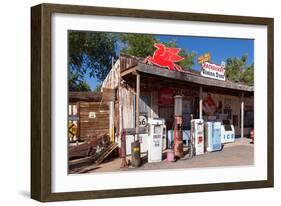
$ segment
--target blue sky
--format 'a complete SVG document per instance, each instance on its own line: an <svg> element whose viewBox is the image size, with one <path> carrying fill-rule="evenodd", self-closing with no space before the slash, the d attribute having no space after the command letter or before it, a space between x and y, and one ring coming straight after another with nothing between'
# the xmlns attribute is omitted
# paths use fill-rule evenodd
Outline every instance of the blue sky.
<svg viewBox="0 0 281 206"><path fill-rule="evenodd" d="M189 52L194 51L197 55L195 61L196 64L194 65L193 69L198 70L200 69L200 65L197 64L197 57L207 52L211 52L211 63L221 64L222 61L226 61L227 58L232 57L237 57L241 58L242 54L247 54L248 56L246 64L251 65L254 61L254 40L250 39L221 38L207 37L182 36L156 35L154 36L162 42L176 41L179 48L185 49ZM95 88L98 83L96 79L90 78L87 75L86 82L90 85L92 90Z"/></svg>
<svg viewBox="0 0 281 206"><path fill-rule="evenodd" d="M245 39L223 38L204 37L182 36L155 36L162 42L167 42L172 40L176 41L180 48L184 48L189 52L194 51L197 53L196 60L196 64L193 69L200 69L200 67L197 63L197 57L205 53L210 52L211 54L211 62L218 64L221 64L221 61L226 61L227 58L232 57L237 57L241 58L242 54L247 54L248 56L246 64L251 65L254 61L254 41L249 39Z"/></svg>

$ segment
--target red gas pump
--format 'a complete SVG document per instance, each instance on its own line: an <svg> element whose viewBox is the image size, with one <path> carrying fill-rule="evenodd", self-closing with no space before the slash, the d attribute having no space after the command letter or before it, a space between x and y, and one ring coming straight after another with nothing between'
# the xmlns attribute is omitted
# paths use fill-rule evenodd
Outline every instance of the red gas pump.
<svg viewBox="0 0 281 206"><path fill-rule="evenodd" d="M183 149L183 144L182 119L182 96L178 95L173 98L175 98L174 113L174 148L175 156L178 158L180 158L184 156Z"/></svg>

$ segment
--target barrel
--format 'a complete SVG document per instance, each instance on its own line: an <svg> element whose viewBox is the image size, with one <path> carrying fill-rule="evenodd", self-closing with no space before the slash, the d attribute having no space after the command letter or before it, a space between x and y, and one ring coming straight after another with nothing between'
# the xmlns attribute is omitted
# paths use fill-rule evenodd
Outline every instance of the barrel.
<svg viewBox="0 0 281 206"><path fill-rule="evenodd" d="M131 154L132 156L131 161L131 165L134 167L139 167L141 164L141 157L140 150L141 152L140 147L140 143L138 140L131 143Z"/></svg>

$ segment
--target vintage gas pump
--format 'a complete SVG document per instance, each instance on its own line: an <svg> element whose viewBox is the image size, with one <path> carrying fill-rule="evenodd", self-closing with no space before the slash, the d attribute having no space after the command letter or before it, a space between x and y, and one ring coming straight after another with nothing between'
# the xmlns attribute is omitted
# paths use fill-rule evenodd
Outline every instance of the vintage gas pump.
<svg viewBox="0 0 281 206"><path fill-rule="evenodd" d="M166 135L166 129L165 120L161 118L149 118L148 123L149 123L149 127L148 146L148 161L149 163L154 162L158 162L162 161L162 154L163 140L163 136L165 139Z"/></svg>
<svg viewBox="0 0 281 206"><path fill-rule="evenodd" d="M178 157L183 157L183 140L182 123L182 96L178 95L177 95L173 98L175 98L174 111L174 148L175 156Z"/></svg>
<svg viewBox="0 0 281 206"><path fill-rule="evenodd" d="M204 154L204 121L201 119L192 119L191 122L191 130L192 134L191 135L194 142L195 154L195 155L199 155Z"/></svg>

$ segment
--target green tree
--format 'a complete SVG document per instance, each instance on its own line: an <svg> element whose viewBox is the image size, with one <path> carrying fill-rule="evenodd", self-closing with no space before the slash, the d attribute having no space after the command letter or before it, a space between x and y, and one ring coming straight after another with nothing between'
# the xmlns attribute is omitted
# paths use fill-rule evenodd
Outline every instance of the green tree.
<svg viewBox="0 0 281 206"><path fill-rule="evenodd" d="M68 84L69 82L68 88L69 86L69 91L91 91L91 89L89 85L82 79L80 78L78 73L69 73L69 79Z"/></svg>
<svg viewBox="0 0 281 206"><path fill-rule="evenodd" d="M103 81L106 76L111 68L113 58L116 58L116 47L117 35L110 33L100 32L70 31L68 34L68 45L69 57L68 61L69 75L69 90L76 90L83 86L82 88L85 89L85 76L88 75L99 80L99 81ZM74 87L77 86L77 88Z"/></svg>
<svg viewBox="0 0 281 206"><path fill-rule="evenodd" d="M246 65L247 59L247 55L244 55L240 58L236 57L228 58L226 61L226 77L230 80L236 82L245 83L243 84L253 85L254 81L254 65L248 66Z"/></svg>
<svg viewBox="0 0 281 206"><path fill-rule="evenodd" d="M248 67L246 67L246 68L242 74L241 75L241 82L242 82L248 85L254 85L254 66L253 64Z"/></svg>
<svg viewBox="0 0 281 206"><path fill-rule="evenodd" d="M123 44L123 48L121 49L121 53L134 56L141 57L145 58L146 57L153 54L155 50L155 47L153 46L157 41L157 39L153 36L155 35L143 34L120 34L120 39Z"/></svg>
<svg viewBox="0 0 281 206"><path fill-rule="evenodd" d="M162 43L167 47L174 47L178 48L179 47L176 42L177 41L173 40L168 42L162 42L153 35L143 34L120 34L120 39L123 44L123 49L122 47L121 53L144 58L148 56L152 56L155 51L155 47L153 45L156 43ZM185 58L185 59L177 63L184 69L182 70L190 70L194 64L194 58L197 54L194 52L187 52L184 48L180 50L179 55Z"/></svg>
<svg viewBox="0 0 281 206"><path fill-rule="evenodd" d="M94 90L93 92L100 93L101 92L102 84L98 84Z"/></svg>
<svg viewBox="0 0 281 206"><path fill-rule="evenodd" d="M181 49L179 53L180 56L184 57L184 60L181 61L177 63L178 65L182 67L183 70L191 70L195 63L194 60L195 56L197 55L195 51L189 52L186 49L182 48ZM179 48L175 40L173 40L169 42L164 42L163 44L167 47Z"/></svg>

